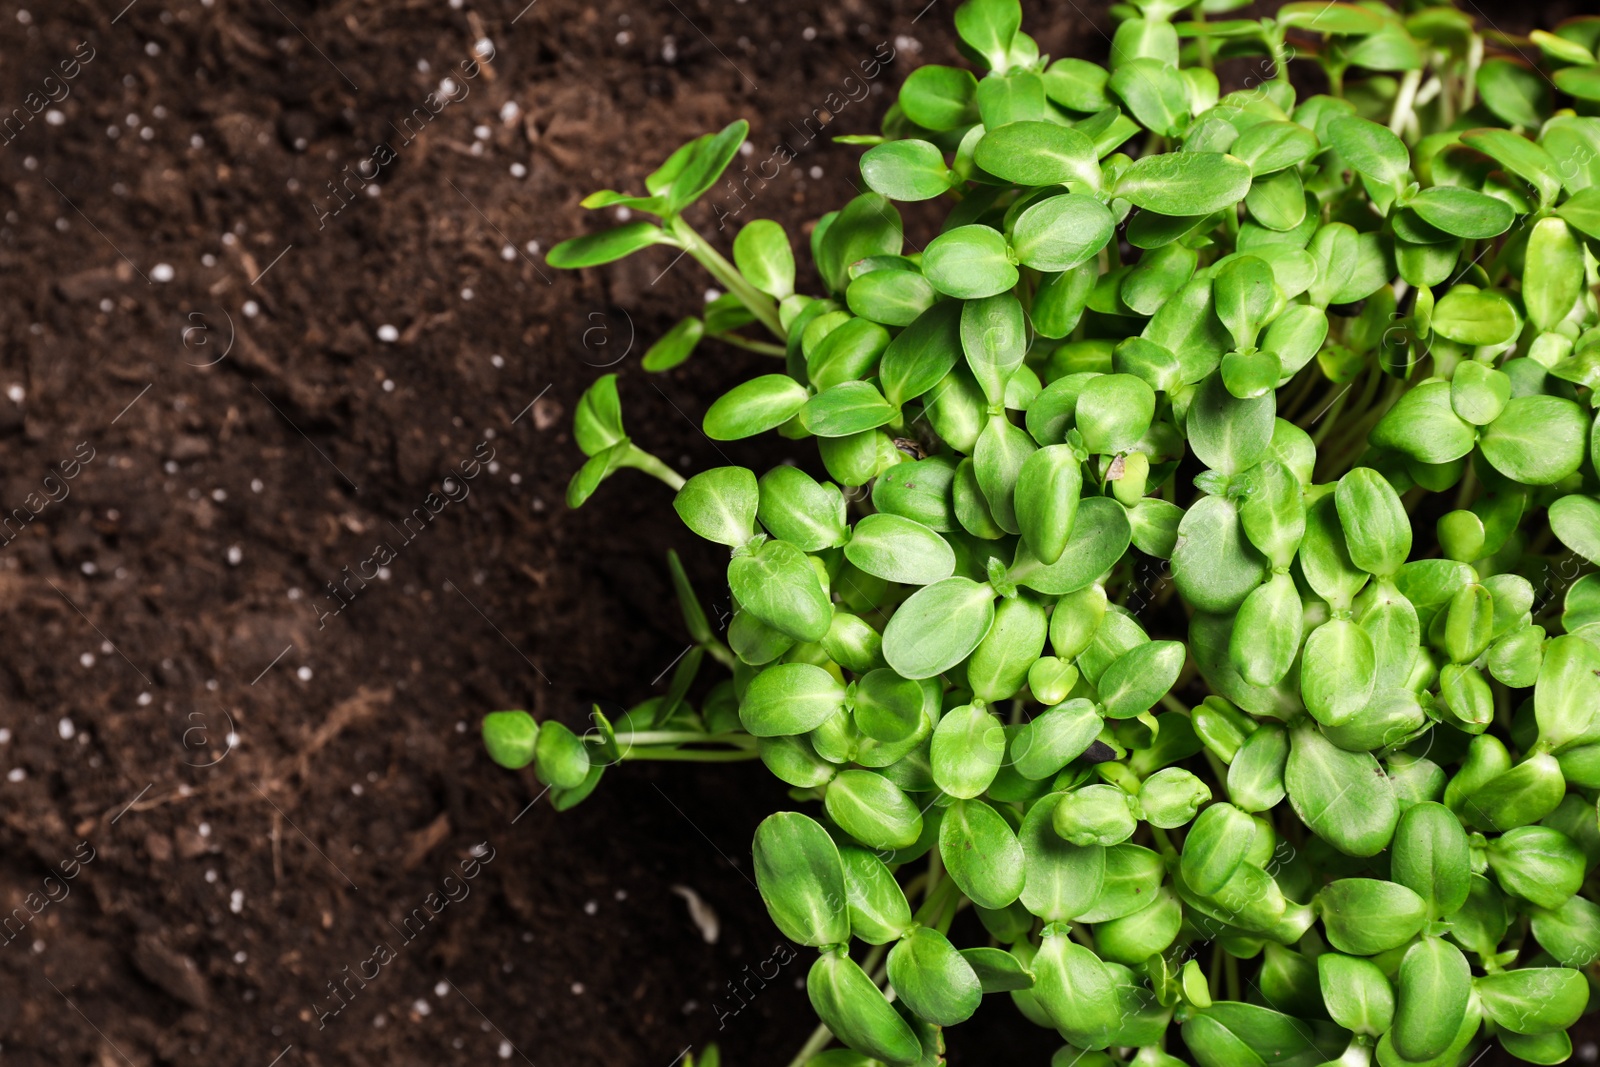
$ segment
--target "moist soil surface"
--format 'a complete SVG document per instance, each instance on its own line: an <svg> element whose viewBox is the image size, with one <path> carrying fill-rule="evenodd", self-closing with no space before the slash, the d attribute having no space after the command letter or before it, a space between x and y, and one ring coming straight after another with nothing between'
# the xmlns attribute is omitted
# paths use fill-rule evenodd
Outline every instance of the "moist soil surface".
<svg viewBox="0 0 1600 1067"><path fill-rule="evenodd" d="M733 1067L786 1064L814 1025L802 982L811 956L782 942L752 886L748 842L759 818L788 799L760 765L628 764L571 812L554 812L534 777L493 767L476 737L483 712L514 706L582 728L592 702L614 711L660 692L687 639L666 578L665 551L679 550L715 618L726 607L717 551L683 531L659 482L623 471L576 513L563 492L580 459L568 429L575 399L599 373L619 372L629 433L683 471L781 459L778 445L713 445L696 428L708 403L766 359L714 344L665 376L640 371L642 350L705 295L708 279L662 250L578 274L543 265L552 243L606 223L578 206L594 188L634 189L674 146L741 116L752 122L750 171L782 142L798 157L721 210L782 221L793 235L849 197L857 150L827 144L831 134L869 132L917 62L956 62L949 2L823 3L405 0L133 0L0 2L0 518L0 911L0 1060L17 1064L669 1064L715 1040ZM950 1033L951 1063L1045 1063L1059 1042L992 997L977 1018ZM1104 5L1036 5L1028 25L1046 53L1102 58L1109 46ZM692 918L690 897L718 917L715 943ZM1510 30L1531 12L1493 13Z"/></svg>

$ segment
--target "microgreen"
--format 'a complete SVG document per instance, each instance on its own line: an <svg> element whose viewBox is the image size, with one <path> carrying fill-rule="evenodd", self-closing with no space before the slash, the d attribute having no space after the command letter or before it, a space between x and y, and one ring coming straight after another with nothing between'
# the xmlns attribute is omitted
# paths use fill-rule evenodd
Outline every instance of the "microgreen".
<svg viewBox="0 0 1600 1067"><path fill-rule="evenodd" d="M1563 1063L1600 954L1600 816L1600 438L1594 413L1600 393L1600 19L1583 17L1517 42L1448 7L1291 2L1266 19L1220 19L1242 3L1153 0L1119 7L1109 67L1040 55L1015 0L967 0L954 17L973 71L932 65L913 72L860 161L865 191L814 227L814 287L777 222L748 221L723 256L688 220L748 136L742 121L679 148L632 196L604 191L585 202L653 216L557 245L551 264L587 268L666 243L702 263L728 295L670 329L645 355L645 371L665 371L721 341L775 360L704 407L703 430L714 441L777 433L818 448L764 474L729 465L683 478L625 435L616 375L600 378L577 406L573 507L623 467L660 478L688 528L727 550L732 617L713 628L674 556L668 561L693 644L659 695L583 733L510 711L483 720L490 757L533 773L563 808L588 796L604 768L628 759L761 760L803 809L769 815L754 839L756 883L783 936L819 951L806 984L822 1025L793 1064L942 1063L943 1033L997 992L1067 1042L1058 1062L1167 1067L1181 1047L1199 1065L1462 1065L1490 1039L1529 1063ZM1265 82L1221 95L1215 61L1258 56ZM895 204L943 202L945 224L910 239ZM1333 92L1299 100L1287 77L1291 59L1318 64ZM732 671L709 687L697 678L709 659Z"/></svg>

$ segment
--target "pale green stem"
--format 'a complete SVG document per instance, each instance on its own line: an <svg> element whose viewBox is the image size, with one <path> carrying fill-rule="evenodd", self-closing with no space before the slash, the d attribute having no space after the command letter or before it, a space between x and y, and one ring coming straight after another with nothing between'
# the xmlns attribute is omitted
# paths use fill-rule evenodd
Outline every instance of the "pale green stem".
<svg viewBox="0 0 1600 1067"><path fill-rule="evenodd" d="M713 333L708 336L747 350L761 354L783 358L787 357L787 350L782 346L766 342L752 340L735 333Z"/></svg>
<svg viewBox="0 0 1600 1067"><path fill-rule="evenodd" d="M779 319L775 302L748 282L732 264L680 217L670 220L671 231L687 252L701 264L730 293L736 296L756 318L781 340L786 339L786 332Z"/></svg>
<svg viewBox="0 0 1600 1067"><path fill-rule="evenodd" d="M682 489L686 480L657 457L638 448L630 445L627 454L619 465L640 470L655 477L675 491Z"/></svg>
<svg viewBox="0 0 1600 1067"><path fill-rule="evenodd" d="M623 760L653 760L715 763L713 762L733 762L760 759L759 753L752 749L712 750L697 750L670 748L663 749L633 749L623 755Z"/></svg>
<svg viewBox="0 0 1600 1067"><path fill-rule="evenodd" d="M1423 76L1423 70L1420 68L1406 73L1399 90L1391 114L1389 129L1398 136L1403 136L1403 131L1412 118L1414 101Z"/></svg>
<svg viewBox="0 0 1600 1067"><path fill-rule="evenodd" d="M739 733L710 734L692 731L673 731L660 730L652 731L619 732L615 735L619 745L658 745L713 742L748 747L754 746L756 739L746 734Z"/></svg>

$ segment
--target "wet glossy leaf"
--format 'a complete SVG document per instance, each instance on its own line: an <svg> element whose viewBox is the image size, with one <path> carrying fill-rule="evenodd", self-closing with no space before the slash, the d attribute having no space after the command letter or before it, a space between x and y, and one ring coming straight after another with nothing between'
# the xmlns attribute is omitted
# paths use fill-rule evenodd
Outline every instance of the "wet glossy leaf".
<svg viewBox="0 0 1600 1067"><path fill-rule="evenodd" d="M964 299L978 299L1006 292L1016 284L1018 275L1004 237L990 226L966 225L942 233L931 241L923 253L923 272L934 287L944 294Z"/></svg>
<svg viewBox="0 0 1600 1067"><path fill-rule="evenodd" d="M775 924L787 938L802 945L819 946L842 943L850 937L843 866L837 847L824 829L813 820L799 813L781 812L765 818L756 830L753 853L756 882Z"/></svg>
<svg viewBox="0 0 1600 1067"><path fill-rule="evenodd" d="M843 951L821 955L808 973L807 990L813 1009L833 1034L850 1047L876 1059L892 1064L911 1064L921 1059L921 1045L911 1027L894 1009L874 981Z"/></svg>
<svg viewBox="0 0 1600 1067"><path fill-rule="evenodd" d="M891 199L906 202L926 200L939 196L951 187L952 176L939 149L927 141L911 139L884 143L868 150L861 159L862 176L869 188Z"/></svg>
<svg viewBox="0 0 1600 1067"><path fill-rule="evenodd" d="M1022 212L1014 223L1011 242L1019 263L1038 270L1055 272L1069 270L1092 259L1112 239L1114 220L1109 210L1092 196L1070 193L1040 200Z"/></svg>
<svg viewBox="0 0 1600 1067"><path fill-rule="evenodd" d="M993 910L1006 907L1024 892L1024 847L1003 818L983 800L969 799L954 801L946 811L941 823L939 841L940 855L950 875L966 896L979 906Z"/></svg>
<svg viewBox="0 0 1600 1067"><path fill-rule="evenodd" d="M1117 181L1114 193L1138 207L1166 215L1204 215L1232 206L1244 198L1250 189L1251 169L1244 161L1222 153L1206 152L1183 152L1142 157L1129 166Z"/></svg>
<svg viewBox="0 0 1600 1067"><path fill-rule="evenodd" d="M904 677L915 679L930 678L947 671L966 658L988 632L994 618L994 594L989 587L962 577L952 577L920 589L897 609L884 631L884 654L891 667Z"/></svg>

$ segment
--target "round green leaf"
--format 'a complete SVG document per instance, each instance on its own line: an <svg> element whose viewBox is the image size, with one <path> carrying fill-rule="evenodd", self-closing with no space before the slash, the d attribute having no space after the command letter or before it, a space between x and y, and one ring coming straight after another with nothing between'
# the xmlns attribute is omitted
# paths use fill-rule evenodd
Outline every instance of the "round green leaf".
<svg viewBox="0 0 1600 1067"><path fill-rule="evenodd" d="M994 594L990 587L963 577L951 577L918 590L898 608L885 629L883 650L886 660L901 676L913 679L932 678L950 669L967 657L987 633L994 619Z"/></svg>
<svg viewBox="0 0 1600 1067"><path fill-rule="evenodd" d="M1069 193L1037 201L1018 216L1012 231L1012 245L1019 263L1043 271L1067 271L1090 260L1109 242L1114 231L1114 220L1109 210L1093 196Z"/></svg>
<svg viewBox="0 0 1600 1067"><path fill-rule="evenodd" d="M785 937L799 944L818 946L842 943L850 937L849 917L846 907L845 876L838 849L825 830L813 820L796 812L779 812L764 819L755 832L753 855L757 884L774 922Z"/></svg>
<svg viewBox="0 0 1600 1067"><path fill-rule="evenodd" d="M1480 442L1484 456L1497 471L1516 481L1531 485L1546 485L1558 482L1575 472L1582 463L1588 432L1588 424L1582 409L1576 402L1560 397L1539 395L1515 397L1508 402L1500 416L1483 431Z"/></svg>
<svg viewBox="0 0 1600 1067"><path fill-rule="evenodd" d="M1049 121L1017 121L989 129L975 147L974 160L979 167L1001 179L1023 186L1036 187L1060 184L1075 180L1098 186L1099 168L1094 143L1080 131Z"/></svg>
<svg viewBox="0 0 1600 1067"><path fill-rule="evenodd" d="M789 663L770 667L753 677L740 703L740 719L747 731L757 737L785 736L803 734L819 726L844 706L845 687L823 668L807 663Z"/></svg>
<svg viewBox="0 0 1600 1067"><path fill-rule="evenodd" d="M753 537L759 502L759 492L754 474L746 468L729 466L711 469L694 476L684 483L674 499L674 509L689 528L705 539L735 548L742 546Z"/></svg>
<svg viewBox="0 0 1600 1067"><path fill-rule="evenodd" d="M714 441L736 440L756 435L778 427L798 414L807 402L809 395L805 387L786 374L767 374L742 382L712 404L706 413L703 425L705 433Z"/></svg>
<svg viewBox="0 0 1600 1067"><path fill-rule="evenodd" d="M950 576L955 569L955 552L939 534L918 522L897 515L875 514L863 517L857 524L844 548L845 556L858 568L866 573L892 581L915 585L930 585Z"/></svg>
<svg viewBox="0 0 1600 1067"><path fill-rule="evenodd" d="M1003 293L1015 286L1018 274L1004 237L991 227L974 224L956 227L934 238L923 251L923 273L940 293L964 299L978 299Z"/></svg>
<svg viewBox="0 0 1600 1067"><path fill-rule="evenodd" d="M891 199L906 202L926 200L939 196L951 187L952 176L939 149L928 141L909 139L877 145L864 154L860 164L863 178L871 189Z"/></svg>
<svg viewBox="0 0 1600 1067"><path fill-rule="evenodd" d="M1251 170L1247 163L1232 156L1213 152L1182 152L1141 157L1125 170L1116 183L1115 194L1136 206L1165 215L1205 215L1235 205L1247 195L1251 182Z"/></svg>
<svg viewBox="0 0 1600 1067"><path fill-rule="evenodd" d="M947 870L962 892L978 906L994 910L1006 907L1024 892L1024 848L1003 817L981 799L956 800L946 811L940 825L939 842L940 854Z"/></svg>

